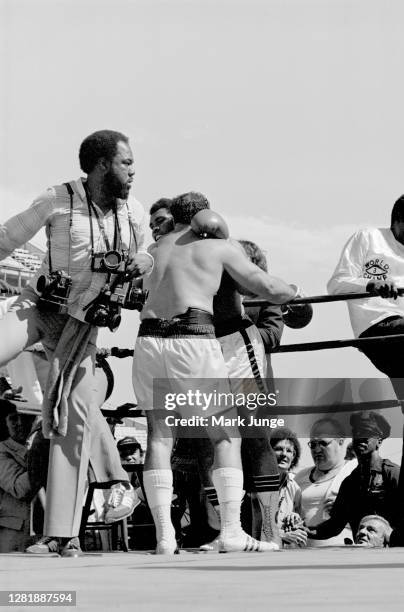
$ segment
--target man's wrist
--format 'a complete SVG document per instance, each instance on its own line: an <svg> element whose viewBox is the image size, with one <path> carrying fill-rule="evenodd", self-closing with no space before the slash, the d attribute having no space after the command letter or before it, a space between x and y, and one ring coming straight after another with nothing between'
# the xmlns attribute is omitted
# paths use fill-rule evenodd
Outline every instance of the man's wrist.
<svg viewBox="0 0 404 612"><path fill-rule="evenodd" d="M299 286L298 286L294 284L290 284L290 286L294 291L295 292L293 297L290 299L294 299L298 297L302 297L303 294L302 291Z"/></svg>
<svg viewBox="0 0 404 612"><path fill-rule="evenodd" d="M141 253L148 256L151 260L151 267L149 271L145 273L145 276L149 276L152 272L154 268L154 258L149 252L145 251L141 251Z"/></svg>

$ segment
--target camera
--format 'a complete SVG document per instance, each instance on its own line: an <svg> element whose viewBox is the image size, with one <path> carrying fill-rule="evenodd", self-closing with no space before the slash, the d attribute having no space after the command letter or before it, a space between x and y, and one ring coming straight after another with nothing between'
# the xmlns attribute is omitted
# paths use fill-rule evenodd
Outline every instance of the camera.
<svg viewBox="0 0 404 612"><path fill-rule="evenodd" d="M41 275L37 281L37 291L42 294L38 302L38 309L59 313L67 313L68 307L67 302L70 292L72 284L72 280L70 276L63 271L59 270L45 275Z"/></svg>
<svg viewBox="0 0 404 612"><path fill-rule="evenodd" d="M85 316L85 321L99 327L107 327L113 332L119 327L121 320L121 308L141 311L146 301L148 295L148 291L144 291L139 284L140 280L131 281L125 280L126 274L119 274L114 282L106 285L102 291L93 302L86 307L87 312Z"/></svg>
<svg viewBox="0 0 404 612"><path fill-rule="evenodd" d="M95 253L92 258L91 267L92 271L96 272L111 273L124 273L127 260L127 253L124 251L120 252L116 250L111 250L109 251Z"/></svg>
<svg viewBox="0 0 404 612"><path fill-rule="evenodd" d="M99 294L96 299L88 307L85 317L85 321L93 325L100 327L108 327L112 333L119 327L121 320L121 307L119 303L112 299L112 292L108 289Z"/></svg>
<svg viewBox="0 0 404 612"><path fill-rule="evenodd" d="M122 307L126 309L133 310L141 311L147 299L149 291L143 290L141 285L137 285L138 281L127 282L128 287L126 289L125 298ZM142 281L139 282L142 283Z"/></svg>
<svg viewBox="0 0 404 612"><path fill-rule="evenodd" d="M142 311L142 310L148 296L148 291L144 291L142 288L143 281L140 279L128 280L126 274L119 274L116 278L110 285L110 303L125 309Z"/></svg>

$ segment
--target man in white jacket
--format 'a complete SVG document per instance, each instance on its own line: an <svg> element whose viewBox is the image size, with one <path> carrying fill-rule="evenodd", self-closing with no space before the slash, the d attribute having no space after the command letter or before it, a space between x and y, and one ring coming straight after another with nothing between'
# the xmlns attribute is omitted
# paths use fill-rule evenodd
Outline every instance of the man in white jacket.
<svg viewBox="0 0 404 612"><path fill-rule="evenodd" d="M395 202L392 211L390 228L369 228L358 231L349 240L344 248L338 264L327 286L329 294L339 294L347 292L373 292L375 297L347 301L351 322L355 336L361 338L372 336L381 336L403 334L403 339L372 343L361 347L361 351L371 360L375 367L392 379L392 384L399 399L404 399L404 386L403 382L404 372L403 360L404 342L404 296L398 289L404 287L404 195Z"/></svg>

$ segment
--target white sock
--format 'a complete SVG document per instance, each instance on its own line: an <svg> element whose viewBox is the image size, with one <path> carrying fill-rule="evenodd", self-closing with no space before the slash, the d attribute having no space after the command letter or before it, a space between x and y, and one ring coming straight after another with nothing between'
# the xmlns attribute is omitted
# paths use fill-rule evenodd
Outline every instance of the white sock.
<svg viewBox="0 0 404 612"><path fill-rule="evenodd" d="M175 539L175 531L171 521L171 504L173 488L173 477L171 469L157 469L144 471L143 476L143 483L147 498L148 504L152 514L156 529L156 535L157 541Z"/></svg>
<svg viewBox="0 0 404 612"><path fill-rule="evenodd" d="M219 468L212 471L212 478L219 501L221 517L221 529L220 538L233 537L238 535L242 532L240 520L240 510L243 491L243 474L242 470L235 468Z"/></svg>

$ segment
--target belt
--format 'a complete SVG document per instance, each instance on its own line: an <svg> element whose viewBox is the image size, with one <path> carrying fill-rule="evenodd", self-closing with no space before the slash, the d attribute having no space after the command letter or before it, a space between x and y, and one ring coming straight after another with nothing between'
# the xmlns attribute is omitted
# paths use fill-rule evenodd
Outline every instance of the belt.
<svg viewBox="0 0 404 612"><path fill-rule="evenodd" d="M254 324L248 317L240 315L231 319L224 321L219 322L215 324L215 329L216 337L218 338L229 335L248 328Z"/></svg>
<svg viewBox="0 0 404 612"><path fill-rule="evenodd" d="M143 319L139 328L138 336L166 337L177 338L181 338L199 336L212 339L216 338L213 323L213 315L206 311L195 308L189 308L186 312L176 316L171 319L157 318L149 318Z"/></svg>

